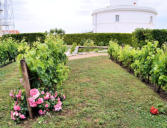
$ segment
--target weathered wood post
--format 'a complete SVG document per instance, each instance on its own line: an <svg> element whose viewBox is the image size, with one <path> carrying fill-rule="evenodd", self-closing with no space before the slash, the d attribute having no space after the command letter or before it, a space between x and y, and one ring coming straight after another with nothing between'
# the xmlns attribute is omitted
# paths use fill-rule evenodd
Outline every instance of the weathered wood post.
<svg viewBox="0 0 167 128"><path fill-rule="evenodd" d="M29 78L27 66L25 60L21 60L20 62L23 76L24 82L24 86L26 93L26 97L28 109L30 118L32 119L33 117L32 109L29 104L28 98L30 97L30 88L31 90L30 85Z"/></svg>

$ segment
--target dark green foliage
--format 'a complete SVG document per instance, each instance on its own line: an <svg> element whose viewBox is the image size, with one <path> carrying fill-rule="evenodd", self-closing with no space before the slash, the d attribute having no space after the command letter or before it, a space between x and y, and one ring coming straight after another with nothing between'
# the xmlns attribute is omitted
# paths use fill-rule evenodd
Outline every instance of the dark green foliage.
<svg viewBox="0 0 167 128"><path fill-rule="evenodd" d="M94 41L96 46L106 46L108 45L110 40L117 40L120 45L123 45L128 44L133 46L132 41L132 34L116 33L85 33L83 34L65 34L64 37L64 42L69 45L71 45L75 42L79 45L83 45L84 42L88 39L90 39ZM32 46L33 42L39 41L43 43L46 37L47 33L25 33L21 34L11 34L5 35L1 38L4 39L11 37L16 40L20 42L23 40ZM52 30L51 29L51 33L56 33L54 32L56 31L52 32Z"/></svg>
<svg viewBox="0 0 167 128"><path fill-rule="evenodd" d="M165 29L152 29L154 30L150 29L136 29L135 32L132 33L133 45L134 43L136 47L137 46L143 47L141 46L146 45L146 42L147 40L152 41L158 41L159 43L160 48L164 43L167 42L167 30Z"/></svg>
<svg viewBox="0 0 167 128"><path fill-rule="evenodd" d="M1 40L0 45L0 66L4 66L4 65L12 62L16 60L15 59L18 54L17 50L18 44L16 41L11 38L7 38L9 39Z"/></svg>
<svg viewBox="0 0 167 128"><path fill-rule="evenodd" d="M60 35L64 35L65 33L65 31L64 30L60 28L61 29L56 28L54 29L50 29L50 31L46 33L49 33L47 34Z"/></svg>
<svg viewBox="0 0 167 128"><path fill-rule="evenodd" d="M64 42L69 45L70 45L74 44L72 43L75 42L80 45L83 45L83 42L85 42L85 40L90 39L94 41L95 43L95 45L99 46L103 45L105 46L109 45L109 41L112 40L110 39L117 40L120 45L129 44L129 45L133 45L132 42L132 36L131 34L117 33L86 33L82 34L68 34L64 35Z"/></svg>
<svg viewBox="0 0 167 128"><path fill-rule="evenodd" d="M44 33L23 33L21 34L11 34L3 35L2 40L10 37L18 41L18 42L22 42L20 41L25 40L26 43L27 41L29 45L30 44L32 47L33 42L39 41L43 43L46 37L46 34Z"/></svg>

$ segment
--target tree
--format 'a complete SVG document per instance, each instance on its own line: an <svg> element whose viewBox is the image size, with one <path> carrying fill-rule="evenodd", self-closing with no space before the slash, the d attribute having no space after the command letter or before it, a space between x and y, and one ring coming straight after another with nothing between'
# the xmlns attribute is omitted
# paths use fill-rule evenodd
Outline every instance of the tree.
<svg viewBox="0 0 167 128"><path fill-rule="evenodd" d="M47 34L60 35L64 35L65 33L65 31L64 30L60 28L61 29L56 28L54 29L50 29L50 31L46 33L49 33Z"/></svg>

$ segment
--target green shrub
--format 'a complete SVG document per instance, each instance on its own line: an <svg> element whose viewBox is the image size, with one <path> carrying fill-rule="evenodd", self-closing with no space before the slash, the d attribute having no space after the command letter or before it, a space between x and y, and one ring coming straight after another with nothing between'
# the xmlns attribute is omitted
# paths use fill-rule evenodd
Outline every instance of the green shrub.
<svg viewBox="0 0 167 128"><path fill-rule="evenodd" d="M30 49L29 50L29 46L24 46L25 51L23 54L19 54L17 58L17 60L19 63L21 59L25 59L26 62L30 72L29 75L30 75L30 79L31 87L34 88L38 88L43 87L52 90L56 88L57 86L55 85L61 85L62 82L67 78L68 72L68 68L69 67L65 66L67 59L66 54L65 56L66 46L63 45L63 40L58 37L56 37L52 35L53 36L48 36L45 41L45 43L36 42L34 43L32 48ZM19 49L23 49L21 48L19 47Z"/></svg>
<svg viewBox="0 0 167 128"><path fill-rule="evenodd" d="M96 45L95 44L93 40L89 39L85 40L85 41L83 45L84 46L88 47L92 47Z"/></svg>
<svg viewBox="0 0 167 128"><path fill-rule="evenodd" d="M83 42L83 46L87 47L89 48L83 48L81 49L80 47L79 52L86 52L95 51L97 49L92 49L88 47L91 47L96 46L93 40L88 39L83 41L81 42Z"/></svg>
<svg viewBox="0 0 167 128"><path fill-rule="evenodd" d="M129 67L131 63L132 64L134 62L134 58L136 54L136 49L135 49L132 47L128 45L127 44L124 48L120 49L118 60L123 63L124 66Z"/></svg>
<svg viewBox="0 0 167 128"><path fill-rule="evenodd" d="M158 47L158 42L154 41L155 42L147 42L147 45L144 45L140 50L139 48L137 49L131 47L127 45L124 47L119 46L118 44L112 41L110 41L108 52L113 59L118 61L122 63L124 66L129 67L133 72L134 70L135 75L148 82L150 82L158 86L158 87L157 91L159 92L161 87L165 90L167 90L167 46L165 45L161 48Z"/></svg>
<svg viewBox="0 0 167 128"><path fill-rule="evenodd" d="M122 47L120 46L115 42L111 40L109 44L109 47L108 52L111 57L117 61L118 61L118 60Z"/></svg>
<svg viewBox="0 0 167 128"><path fill-rule="evenodd" d="M18 47L18 43L14 40L11 38L7 38L9 39L1 40L0 45L0 65L2 66L10 62L15 61L15 59L18 54L17 47Z"/></svg>
<svg viewBox="0 0 167 128"><path fill-rule="evenodd" d="M82 34L68 34L64 35L64 42L69 45L72 45L74 41L75 42L78 44L83 45L83 44L85 41L85 40L89 39L94 41L95 43L95 45L99 46L103 45L105 46L109 45L109 42L112 38L113 40L115 39L119 41L117 42L121 45L127 44L132 45L133 45L132 42L132 34L128 34L116 33L86 33Z"/></svg>
<svg viewBox="0 0 167 128"><path fill-rule="evenodd" d="M132 34L133 45L134 43L136 47L137 46L143 47L141 46L148 44L145 42L150 41L158 41L159 43L160 48L166 41L167 43L167 30L163 29L136 29Z"/></svg>
<svg viewBox="0 0 167 128"><path fill-rule="evenodd" d="M152 68L153 62L155 58L156 53L157 55L158 46L158 42L147 42L147 45L143 46L141 50L139 50L135 56L135 60L133 64L131 66L134 71L136 75L140 76L142 79L149 80L151 76L151 72L150 72Z"/></svg>
<svg viewBox="0 0 167 128"><path fill-rule="evenodd" d="M77 43L73 43L73 44L70 51L71 55L73 53L77 45Z"/></svg>

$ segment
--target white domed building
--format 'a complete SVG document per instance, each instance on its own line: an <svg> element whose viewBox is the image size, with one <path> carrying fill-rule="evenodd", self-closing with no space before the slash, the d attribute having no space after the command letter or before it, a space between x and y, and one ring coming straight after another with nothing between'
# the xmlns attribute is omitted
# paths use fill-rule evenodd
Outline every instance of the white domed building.
<svg viewBox="0 0 167 128"><path fill-rule="evenodd" d="M93 17L93 27L94 25L93 32L96 33L129 33L133 32L136 28L146 28L151 29L155 28L156 17L157 13L153 8L138 6L137 0L110 0L110 6L106 8L102 9L95 10L92 15Z"/></svg>

